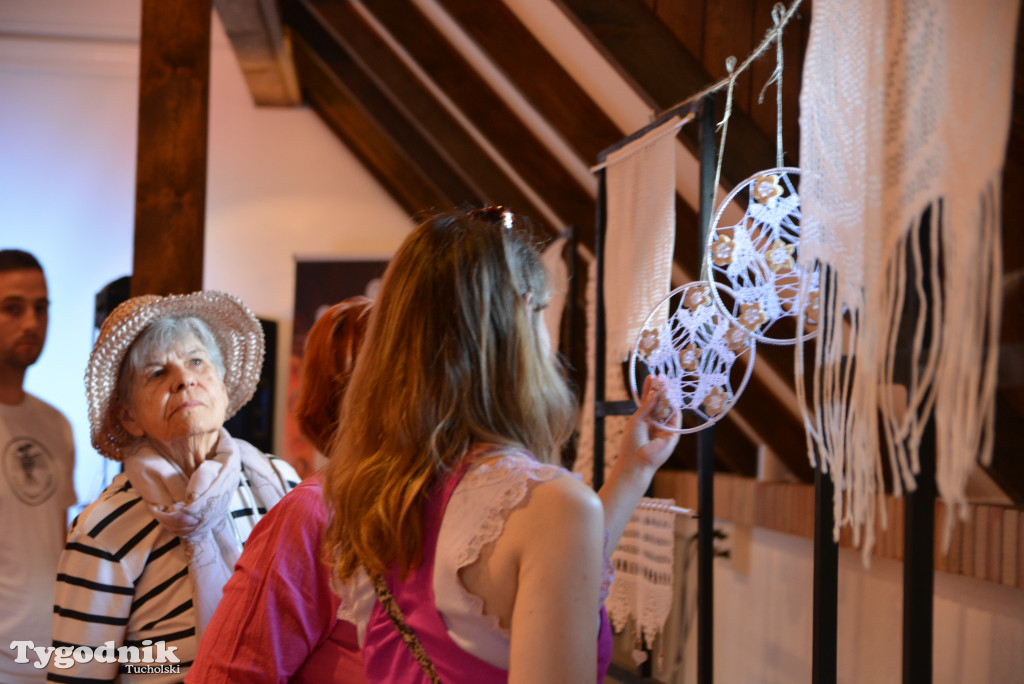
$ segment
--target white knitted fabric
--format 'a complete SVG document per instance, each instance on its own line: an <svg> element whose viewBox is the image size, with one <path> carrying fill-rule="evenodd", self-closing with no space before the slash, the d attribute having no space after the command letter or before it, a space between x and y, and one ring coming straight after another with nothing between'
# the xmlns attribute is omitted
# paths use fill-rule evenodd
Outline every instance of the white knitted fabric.
<svg viewBox="0 0 1024 684"><path fill-rule="evenodd" d="M651 649L657 636L663 628L674 602L673 598L675 515L667 507L675 504L673 500L644 498L634 512L611 558L615 573L606 603L610 621L615 631L621 632L632 618L647 648ZM634 654L639 655L639 651L634 648Z"/></svg>
<svg viewBox="0 0 1024 684"><path fill-rule="evenodd" d="M596 260L592 259L587 263L586 286L584 295L586 328L585 338L586 377L584 381L583 396L578 421L578 438L576 448L576 458L572 465L572 471L580 476L585 483L592 487L594 483L593 473L594 465L594 430L595 426L594 407L595 396L594 389L595 348ZM606 466L605 475L609 472Z"/></svg>
<svg viewBox="0 0 1024 684"><path fill-rule="evenodd" d="M594 388L596 312L596 261L591 260L588 265L585 297L586 319L586 354L587 374L579 423L579 439L577 445L577 456L572 468L573 472L579 474L586 484L594 486L594 432L595 426L594 407L595 397ZM617 458L622 436L625 430L626 416L606 416L603 421L605 433L603 459L604 457L603 479L607 479ZM606 362L605 384L607 401L625 399L630 395L625 385L620 363Z"/></svg>
<svg viewBox="0 0 1024 684"><path fill-rule="evenodd" d="M616 363L624 361L630 352L645 318L670 289L675 229L675 133L683 122L677 116L645 135L608 155L606 161L606 239L604 249L604 298L607 327L606 339L609 356Z"/></svg>
<svg viewBox="0 0 1024 684"><path fill-rule="evenodd" d="M967 511L964 492L967 478L977 461L990 458L1000 306L1000 180L1009 124L1018 0L815 0L801 95L801 260L820 259L823 285L822 318L810 397L805 392L798 346L796 386L804 408L810 447L819 450L836 486L836 527L849 522L867 561L874 539L876 499L882 492L881 452L889 450L896 488L913 488L921 433L933 409L937 428L937 483L941 497ZM895 340L909 292L927 289L936 294L909 322L913 338L908 355L896 356ZM902 375L911 377L906 400L895 403L892 385ZM942 272L942 284L921 282L921 272Z"/></svg>

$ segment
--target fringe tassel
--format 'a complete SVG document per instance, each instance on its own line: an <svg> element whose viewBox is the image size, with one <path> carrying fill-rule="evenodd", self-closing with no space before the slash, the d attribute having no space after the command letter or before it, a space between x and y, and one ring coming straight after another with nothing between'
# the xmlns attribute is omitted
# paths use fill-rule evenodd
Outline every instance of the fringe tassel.
<svg viewBox="0 0 1024 684"><path fill-rule="evenodd" d="M937 485L940 496L959 511L960 520L967 520L969 511L965 493L968 477L978 462L990 464L993 443L999 333L1001 318L1002 254L1000 235L1001 200L999 174L985 185L974 211L960 217L956 206L950 216L952 221L965 220L974 230L972 239L963 241L950 250L947 274L947 315L943 321L944 341L936 379L935 420L937 427ZM943 531L942 553L948 552L955 517L949 514ZM944 225L945 230L955 230L956 226Z"/></svg>
<svg viewBox="0 0 1024 684"><path fill-rule="evenodd" d="M838 541L841 525L851 525L854 545L861 547L864 564L869 565L877 523L886 530L885 483L881 453L884 439L895 496L916 489L921 438L933 414L937 431L937 482L940 495L966 518L968 510L964 489L977 460L989 463L994 435L994 409L1001 300L1000 202L997 177L985 186L976 211L961 217L961 208L944 199L936 202L908 227L874 279L869 277L858 301L842 301L837 293L844 291L843 274L829 264L822 265L819 334L815 342L815 364L809 385L805 376L803 342L796 345L795 357L797 398L803 415L812 463L831 475L835 487L833 536ZM955 518L950 514L945 524L941 550L947 552ZM807 323L801 315L798 325L802 331Z"/></svg>

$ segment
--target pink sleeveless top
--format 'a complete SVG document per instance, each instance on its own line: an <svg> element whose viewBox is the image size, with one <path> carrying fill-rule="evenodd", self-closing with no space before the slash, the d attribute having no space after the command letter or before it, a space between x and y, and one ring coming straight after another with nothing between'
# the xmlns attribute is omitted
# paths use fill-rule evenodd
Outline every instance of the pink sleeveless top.
<svg viewBox="0 0 1024 684"><path fill-rule="evenodd" d="M439 485L427 503L424 520L423 562L402 582L395 571L384 577L409 626L416 634L434 665L440 680L446 684L469 682L476 684L505 683L509 673L466 651L452 639L441 615L436 608L433 577L438 538L444 514L451 496L466 470L464 466ZM429 680L378 601L374 601L363 639L363 652L367 681L391 684L427 684ZM610 662L612 643L611 630L604 606L600 610L600 628L598 644L598 682L603 681Z"/></svg>

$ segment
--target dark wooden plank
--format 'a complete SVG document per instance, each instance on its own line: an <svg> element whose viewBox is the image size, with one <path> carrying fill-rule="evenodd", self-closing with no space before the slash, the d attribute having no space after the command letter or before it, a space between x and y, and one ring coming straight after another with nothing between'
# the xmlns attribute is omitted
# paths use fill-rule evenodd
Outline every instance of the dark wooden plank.
<svg viewBox="0 0 1024 684"><path fill-rule="evenodd" d="M284 6L285 20L294 33L310 46L318 59L335 78L337 85L347 91L353 101L357 102L367 116L375 120L380 131L392 140L395 152L402 154L410 165L418 169L423 181L434 187L446 205L458 205L462 203L480 203L484 200L447 156L444 150L438 148L400 105L392 101L388 94L351 54L343 46L325 24L321 16L306 2L291 2ZM431 210L435 205L420 206L417 210Z"/></svg>
<svg viewBox="0 0 1024 684"><path fill-rule="evenodd" d="M455 105L477 128L530 188L542 195L546 202L562 221L580 231L582 244L593 245L594 199L563 167L560 162L505 103L491 85L484 80L410 0L367 0L364 5Z"/></svg>
<svg viewBox="0 0 1024 684"><path fill-rule="evenodd" d="M565 70L501 0L438 0L440 4L481 47L534 107L558 130L585 161L591 164L602 149L616 142L623 134L607 115Z"/></svg>
<svg viewBox="0 0 1024 684"><path fill-rule="evenodd" d="M1021 392L1019 388L997 389L996 404L996 430L991 465L984 467L986 471L1000 487L1018 506L1024 503L1024 467L1021 467L1024 454L1020 443L1019 426L1024 424L1024 418L1015 405L1012 395Z"/></svg>
<svg viewBox="0 0 1024 684"><path fill-rule="evenodd" d="M355 58L362 68L403 112L410 125L415 127L440 150L467 185L473 188L475 197L466 199L475 203L508 205L529 216L542 216L541 211L534 203L499 166L445 106L434 95L350 3L326 2L311 2L311 12L319 17L344 50Z"/></svg>
<svg viewBox="0 0 1024 684"><path fill-rule="evenodd" d="M333 74L305 42L297 36L293 42L296 67L305 98L329 128L337 135L400 206L410 215L429 207L440 210L453 208L453 204L409 158L406 150L398 146L388 132L380 127L380 123L364 110L357 100Z"/></svg>
<svg viewBox="0 0 1024 684"><path fill-rule="evenodd" d="M1018 506L1024 505L1024 451L1021 447L1016 427L1024 423L1024 279L1018 276L1024 271L1024 222L1020 218L1024 213L1024 20L1018 24L1012 118L1002 182L1002 250L1004 279L1002 321L1000 337L999 376L996 404L996 433L991 465L986 470Z"/></svg>
<svg viewBox="0 0 1024 684"><path fill-rule="evenodd" d="M780 397L773 387L759 377L755 370L742 394L730 412L736 411L765 444L769 445L786 467L802 482L812 482L814 475L808 455L805 431L801 420L791 414L781 403ZM756 364L766 363L762 356L762 348L768 345L758 345ZM722 422L729 421L728 413Z"/></svg>
<svg viewBox="0 0 1024 684"><path fill-rule="evenodd" d="M659 20L650 8L635 0L554 0L586 35L610 57L621 73L639 88L639 93L657 110L668 109L696 94L714 81L696 57L690 54L667 26ZM759 170L766 168L765 160L774 160L774 142L759 129L744 111L734 109L730 120L728 136L733 143L723 160L722 178L725 186L735 185ZM696 126L683 128L681 138L691 150L696 150ZM738 57L740 61L752 50L748 49Z"/></svg>
<svg viewBox="0 0 1024 684"><path fill-rule="evenodd" d="M214 0L214 6L222 22L255 103L261 106L295 106L301 103L301 96L292 60L284 40L283 31L276 3L272 0Z"/></svg>
<svg viewBox="0 0 1024 684"><path fill-rule="evenodd" d="M691 55L702 55L704 50L705 33L704 29L706 0L661 0L653 2L652 9L657 16L673 33Z"/></svg>
<svg viewBox="0 0 1024 684"><path fill-rule="evenodd" d="M1003 179L1003 256L1004 284L999 366L999 384L996 400L996 433L991 465L985 469L1018 506L1024 505L1024 449L1021 449L1017 426L1024 424L1024 280L1018 276L1024 271L1024 222L1019 217L1024 211L1024 97L1023 88L1024 76L1017 73L1018 90L1014 99L1014 113ZM1024 68L1024 46L1020 41L1024 36L1024 21L1017 48L1018 68Z"/></svg>
<svg viewBox="0 0 1024 684"><path fill-rule="evenodd" d="M210 44L212 12L211 0L183 0L173 3L156 0L143 0L140 46L139 114L132 295L184 293L202 289L206 186Z"/></svg>
<svg viewBox="0 0 1024 684"><path fill-rule="evenodd" d="M756 477L758 461L758 444L753 441L733 419L734 416L729 415L714 425L714 452L716 461L715 466L716 472L728 472L751 478Z"/></svg>

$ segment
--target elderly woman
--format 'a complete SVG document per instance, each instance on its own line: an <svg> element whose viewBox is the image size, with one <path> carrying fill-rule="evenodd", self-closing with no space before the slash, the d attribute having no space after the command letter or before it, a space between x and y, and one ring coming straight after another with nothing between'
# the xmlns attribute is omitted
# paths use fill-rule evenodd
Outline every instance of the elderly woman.
<svg viewBox="0 0 1024 684"><path fill-rule="evenodd" d="M144 296L132 298L115 309L104 323L89 360L86 376L92 443L103 456L124 463L124 472L73 522L59 567L54 609L54 646L72 646L82 657L50 660L50 679L68 681L181 682L193 661L201 634L219 602L223 588L255 523L299 481L295 471L283 461L266 455L224 430L223 423L253 397L265 353L261 324L236 297L211 290L181 296Z"/></svg>

